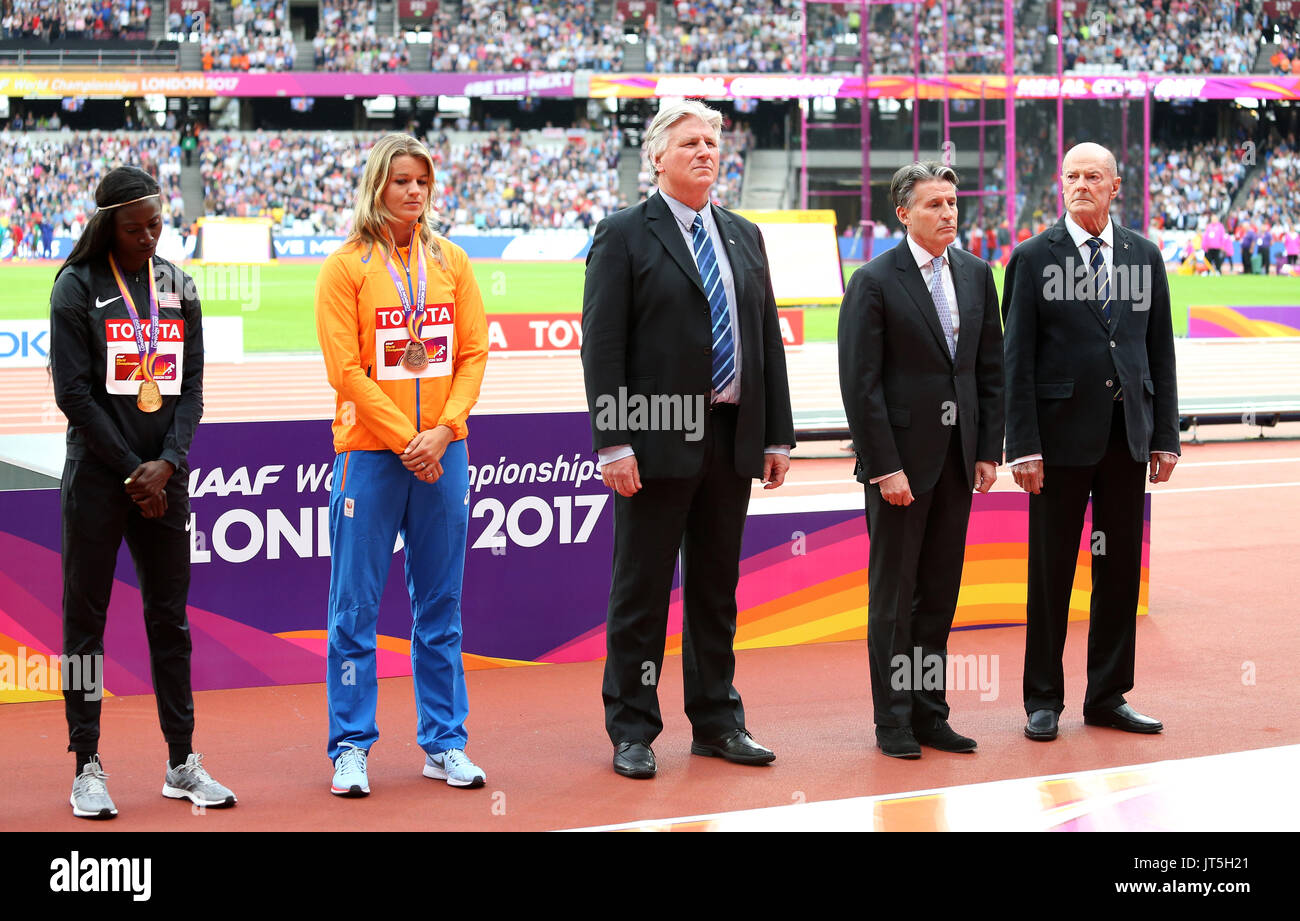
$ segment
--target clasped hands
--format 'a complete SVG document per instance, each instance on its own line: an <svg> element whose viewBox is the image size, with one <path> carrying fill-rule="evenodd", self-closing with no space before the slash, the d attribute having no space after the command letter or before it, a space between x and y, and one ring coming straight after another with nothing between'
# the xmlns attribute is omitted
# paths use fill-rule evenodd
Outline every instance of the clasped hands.
<svg viewBox="0 0 1300 921"><path fill-rule="evenodd" d="M141 463L126 480L124 485L128 495L139 507L144 518L161 518L167 509L165 488L176 468L168 461L159 459Z"/></svg>
<svg viewBox="0 0 1300 921"><path fill-rule="evenodd" d="M443 470L440 462L454 434L450 427L442 424L433 428L418 432L411 440L400 457L403 466L414 474L420 481L432 484L442 476Z"/></svg>

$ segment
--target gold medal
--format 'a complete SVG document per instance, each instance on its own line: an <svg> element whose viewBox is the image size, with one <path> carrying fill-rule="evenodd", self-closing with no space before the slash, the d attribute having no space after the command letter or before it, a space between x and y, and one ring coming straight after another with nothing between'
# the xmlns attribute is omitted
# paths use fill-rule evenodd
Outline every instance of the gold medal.
<svg viewBox="0 0 1300 921"><path fill-rule="evenodd" d="M152 413L161 409L162 401L159 388L156 382L150 379L141 382L137 398L137 405L140 411L147 413Z"/></svg>
<svg viewBox="0 0 1300 921"><path fill-rule="evenodd" d="M419 340L410 340L407 345L401 359L402 366L412 373L418 374L424 371L429 365L427 350L423 342Z"/></svg>

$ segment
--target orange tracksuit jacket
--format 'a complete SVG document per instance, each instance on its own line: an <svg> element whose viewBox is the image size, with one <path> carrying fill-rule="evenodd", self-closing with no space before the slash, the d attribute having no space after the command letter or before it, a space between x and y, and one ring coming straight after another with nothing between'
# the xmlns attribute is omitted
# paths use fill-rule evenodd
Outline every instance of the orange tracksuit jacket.
<svg viewBox="0 0 1300 921"><path fill-rule="evenodd" d="M332 427L336 453L354 450L388 450L401 454L418 432L444 423L452 429L454 441L467 437L466 417L477 401L488 355L487 325L481 296L465 250L440 236L439 241L448 269L444 271L431 255L426 254L427 298L429 320L445 322L451 313L451 337L444 360L451 362L451 374L413 379L379 379L381 373L398 373L382 365L396 366L397 344L376 346L377 317L391 325L402 304L383 260L383 248L376 246L366 262L366 244L346 244L326 259L316 283L316 324L329 382L336 392L336 411ZM421 332L424 337L446 328L433 321ZM417 287L416 267L411 265L412 290ZM436 344L430 348L431 364L437 364ZM408 249L398 249L403 259L410 263ZM394 261L403 283L407 273Z"/></svg>

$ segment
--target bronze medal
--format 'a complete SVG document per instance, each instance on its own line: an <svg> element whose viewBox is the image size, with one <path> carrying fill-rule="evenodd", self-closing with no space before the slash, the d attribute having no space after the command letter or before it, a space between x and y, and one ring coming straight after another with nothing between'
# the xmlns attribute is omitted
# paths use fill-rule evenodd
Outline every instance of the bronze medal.
<svg viewBox="0 0 1300 921"><path fill-rule="evenodd" d="M423 342L419 340L412 340L407 345L400 362L409 372L417 374L423 372L429 365L427 350Z"/></svg>
<svg viewBox="0 0 1300 921"><path fill-rule="evenodd" d="M140 411L147 413L152 413L162 409L162 401L159 388L156 382L152 380L144 380L140 386L137 398L137 405Z"/></svg>

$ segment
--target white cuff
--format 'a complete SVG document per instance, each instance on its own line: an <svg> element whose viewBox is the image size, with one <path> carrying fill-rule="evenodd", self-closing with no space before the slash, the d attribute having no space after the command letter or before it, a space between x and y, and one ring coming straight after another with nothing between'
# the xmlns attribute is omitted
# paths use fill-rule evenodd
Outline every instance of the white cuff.
<svg viewBox="0 0 1300 921"><path fill-rule="evenodd" d="M627 457L634 455L634 451L629 443L624 445L609 446L598 450L597 470L608 464Z"/></svg>
<svg viewBox="0 0 1300 921"><path fill-rule="evenodd" d="M890 477L903 472L901 469L890 474L873 478L869 480L869 484L873 485L877 484Z"/></svg>
<svg viewBox="0 0 1300 921"><path fill-rule="evenodd" d="M1034 461L1042 461L1044 456L1040 453L1018 458L1010 462L1008 466L1014 467L1023 463Z"/></svg>
<svg viewBox="0 0 1300 921"><path fill-rule="evenodd" d="M791 448L789 445L769 445L764 450L764 454L779 454L788 457L790 456Z"/></svg>

